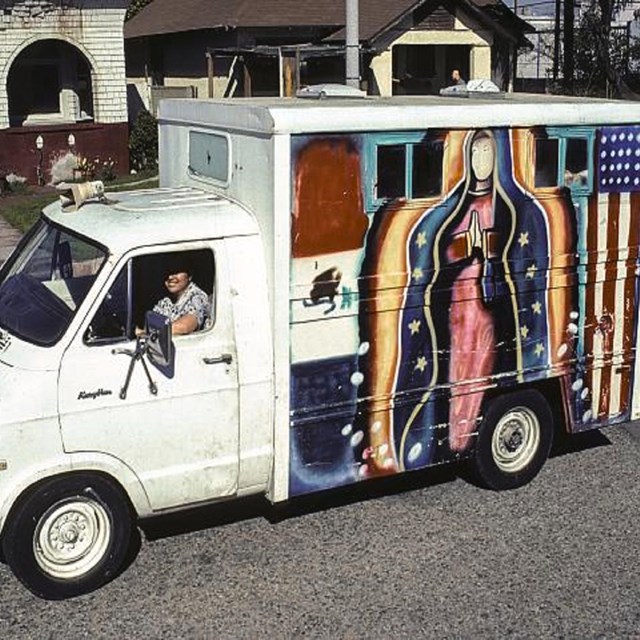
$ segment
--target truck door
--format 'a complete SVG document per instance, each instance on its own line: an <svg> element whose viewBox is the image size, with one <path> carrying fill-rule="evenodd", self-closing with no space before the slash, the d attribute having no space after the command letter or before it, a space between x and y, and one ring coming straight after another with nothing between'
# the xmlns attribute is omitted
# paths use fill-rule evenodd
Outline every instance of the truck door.
<svg viewBox="0 0 640 640"><path fill-rule="evenodd" d="M149 364L149 373L157 387L157 394L152 394L142 361L135 361L129 386L124 388L132 356L124 351L134 352L136 327L144 327L144 313L169 292L165 287L162 263L170 256L173 261L179 251L156 251L132 256L119 266L62 359L59 381L59 412L64 445L67 452L81 452L89 458L104 454L125 464L139 477L155 510L231 495L237 491L239 438L238 375L229 276L223 240L197 248L179 247L189 259L192 280L211 300L210 317L201 328L188 335L174 336L175 370L171 379Z"/></svg>

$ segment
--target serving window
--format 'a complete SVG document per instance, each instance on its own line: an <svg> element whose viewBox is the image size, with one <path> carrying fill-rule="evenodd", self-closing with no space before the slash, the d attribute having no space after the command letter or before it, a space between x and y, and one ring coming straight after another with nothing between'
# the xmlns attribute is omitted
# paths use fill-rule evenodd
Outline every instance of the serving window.
<svg viewBox="0 0 640 640"><path fill-rule="evenodd" d="M593 189L593 163L594 131L582 128L548 128L535 134L535 165L534 184L535 188L567 187L577 195L589 195Z"/></svg>
<svg viewBox="0 0 640 640"><path fill-rule="evenodd" d="M398 198L403 198L409 200L436 197L442 194L444 143L442 137L426 134L390 134L373 136L369 139L367 194L367 210L374 210L387 201Z"/></svg>

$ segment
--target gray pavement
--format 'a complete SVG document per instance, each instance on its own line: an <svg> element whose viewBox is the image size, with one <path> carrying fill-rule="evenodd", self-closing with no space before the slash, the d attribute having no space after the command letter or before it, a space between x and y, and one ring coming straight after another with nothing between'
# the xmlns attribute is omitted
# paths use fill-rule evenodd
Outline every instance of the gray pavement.
<svg viewBox="0 0 640 640"><path fill-rule="evenodd" d="M538 478L520 490L494 494L461 481L450 468L418 474L390 486L383 481L360 493L345 490L330 496L312 496L281 520L263 517L274 515L258 501L225 504L146 523L139 556L123 574L98 592L66 602L41 602L24 590L6 567L0 564L0 637L14 640L64 637L101 639L257 639L436 639L473 640L559 638L570 640L640 638L640 529L637 516L640 510L639 446L636 424L578 435L550 459Z"/></svg>

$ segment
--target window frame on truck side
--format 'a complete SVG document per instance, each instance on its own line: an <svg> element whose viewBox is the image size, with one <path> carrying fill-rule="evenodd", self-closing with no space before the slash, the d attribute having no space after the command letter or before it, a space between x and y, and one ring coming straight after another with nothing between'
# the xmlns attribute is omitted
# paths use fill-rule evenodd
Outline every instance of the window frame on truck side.
<svg viewBox="0 0 640 640"><path fill-rule="evenodd" d="M397 198L402 198L408 200L420 200L432 198L438 198L443 195L445 134L438 130L431 131L394 133L383 133L367 134L365 141L365 206L368 213L376 211L384 204ZM378 189L380 178L379 153L381 149L389 149L393 147L403 148L404 187L396 194L379 196ZM415 195L416 149L423 146L437 148L436 163L439 169L438 179L439 183L438 187L431 192Z"/></svg>
<svg viewBox="0 0 640 640"><path fill-rule="evenodd" d="M233 153L231 136L225 132L219 131L214 131L198 128L190 128L188 135L188 159L187 170L191 178L198 180L224 188L228 188L232 181L233 159ZM226 147L226 158L220 165L226 167L225 176L221 176L207 173L203 166L196 167L194 161L195 157L192 154L195 139L206 137L224 140Z"/></svg>
<svg viewBox="0 0 640 640"><path fill-rule="evenodd" d="M595 166L594 159L594 154L596 130L590 127L545 127L543 131L534 131L532 140L534 157L532 182L535 190L563 187L570 189L574 196L589 196L593 191ZM584 142L586 146L586 178L583 184L573 181L567 184L567 164L569 147L570 143L576 141ZM539 142L555 142L556 148L556 173L555 180L550 180L550 184L538 184L537 178L542 174L542 169L544 165L542 157L539 153Z"/></svg>

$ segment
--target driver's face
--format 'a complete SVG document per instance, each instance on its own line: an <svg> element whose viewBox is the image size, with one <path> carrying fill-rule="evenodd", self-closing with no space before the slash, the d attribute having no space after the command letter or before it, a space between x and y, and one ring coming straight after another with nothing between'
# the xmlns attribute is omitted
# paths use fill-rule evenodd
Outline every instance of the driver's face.
<svg viewBox="0 0 640 640"><path fill-rule="evenodd" d="M171 273L165 276L165 286L168 292L173 296L177 297L186 289L190 281L189 273L183 271L181 272Z"/></svg>

